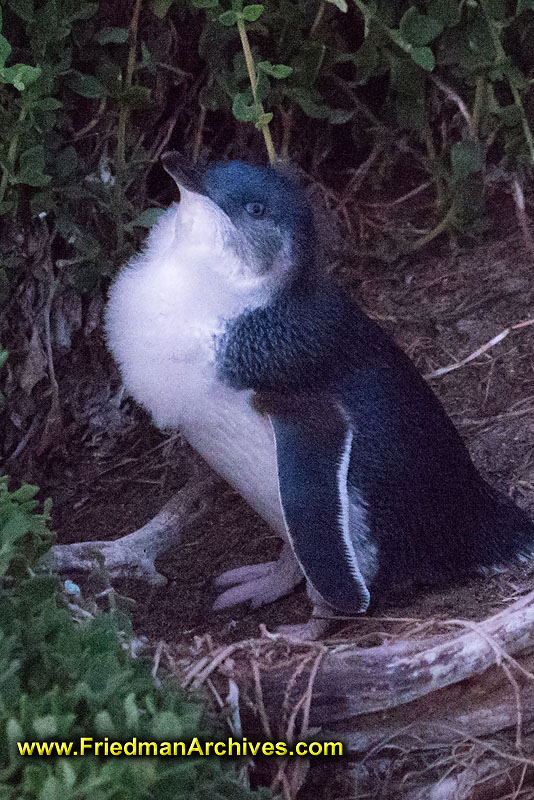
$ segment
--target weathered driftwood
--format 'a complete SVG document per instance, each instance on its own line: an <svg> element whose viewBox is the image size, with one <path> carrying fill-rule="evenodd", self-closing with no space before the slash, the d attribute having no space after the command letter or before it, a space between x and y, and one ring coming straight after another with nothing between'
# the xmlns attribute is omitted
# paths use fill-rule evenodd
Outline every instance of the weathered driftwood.
<svg viewBox="0 0 534 800"><path fill-rule="evenodd" d="M313 730L313 738L344 742L344 753L353 761L352 774L358 797L394 797L400 800L495 800L502 797L534 797L534 788L524 789L534 781L534 645L534 591L496 615L479 623L457 620L436 623L445 633L425 638L406 639L372 647L336 642L293 644L279 640L260 639L227 648L229 661L216 652L211 656L224 681L230 676L239 686L244 735L270 734L281 739L302 737ZM209 672L209 663L203 672L204 680Z"/></svg>
<svg viewBox="0 0 534 800"><path fill-rule="evenodd" d="M480 623L452 620L444 623L451 632L442 636L364 648L348 645L339 645L327 650L315 677L309 724L323 726L350 720L355 722L347 728L348 734L357 727L355 720L365 715L393 709L485 673L496 664L501 665L504 679L509 672L518 680L522 675L513 660L528 655L534 648L534 591L502 612ZM294 670L294 664L288 663L264 674L263 689L274 715L284 699L286 686ZM297 690L306 686L308 669L297 680Z"/></svg>
<svg viewBox="0 0 534 800"><path fill-rule="evenodd" d="M361 770L356 767L350 771L354 784L366 798L376 797L398 800L502 800L531 799L534 795L532 776L527 775L520 764L503 764L503 760L496 756L486 758L474 759L472 764L457 764L458 769L453 769L453 764L444 758L442 768L444 773L448 773L437 779L430 777L428 769L407 771L403 779L374 781L376 793L372 792L373 779L367 770L365 782L362 782ZM381 765L376 765L386 776L390 768L388 762L383 758Z"/></svg>
<svg viewBox="0 0 534 800"><path fill-rule="evenodd" d="M53 546L43 560L43 565L52 567L62 574L88 573L99 568L104 568L111 579L134 579L143 581L153 585L164 585L167 579L156 570L155 561L161 555L179 544L182 532L206 513L211 492L218 480L214 475L203 478L191 478L167 503L156 516L138 530L121 538L111 541L84 542Z"/></svg>

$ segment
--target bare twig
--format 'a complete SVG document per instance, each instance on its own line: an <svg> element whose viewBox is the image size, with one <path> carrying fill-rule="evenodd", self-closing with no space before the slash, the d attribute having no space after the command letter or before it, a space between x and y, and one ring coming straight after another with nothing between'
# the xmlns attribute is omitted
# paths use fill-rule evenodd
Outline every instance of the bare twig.
<svg viewBox="0 0 534 800"><path fill-rule="evenodd" d="M201 480L190 480L182 489L177 492L155 517L137 531L114 541L85 542L63 545L56 545L43 557L42 565L52 567L63 574L82 573L89 573L99 569L107 571L110 579L129 578L144 581L155 586L165 584L167 580L155 569L155 562L158 556L177 544L185 527L191 524L206 512L206 500L218 480L211 475Z"/></svg>
<svg viewBox="0 0 534 800"><path fill-rule="evenodd" d="M531 230L530 223L525 208L525 202L523 188L518 178L516 176L512 182L514 200L518 222L522 232L525 245L531 255L534 255L534 241Z"/></svg>
<svg viewBox="0 0 534 800"><path fill-rule="evenodd" d="M504 340L512 331L529 326L534 325L534 320L527 320L520 323L515 324L503 330L489 341L475 350L471 354L460 361L450 365L438 369L426 374L424 377L428 379L441 376L464 366L474 360L497 344Z"/></svg>

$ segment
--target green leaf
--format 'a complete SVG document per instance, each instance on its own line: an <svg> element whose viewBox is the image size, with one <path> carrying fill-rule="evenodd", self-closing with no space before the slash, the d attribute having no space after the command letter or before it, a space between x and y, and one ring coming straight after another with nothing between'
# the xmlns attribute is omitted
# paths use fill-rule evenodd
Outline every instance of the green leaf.
<svg viewBox="0 0 534 800"><path fill-rule="evenodd" d="M7 40L4 36L0 34L0 67L3 67L7 59L10 55L12 50L11 46Z"/></svg>
<svg viewBox="0 0 534 800"><path fill-rule="evenodd" d="M410 53L412 60L423 69L430 72L435 68L435 58L431 49L427 47L414 47Z"/></svg>
<svg viewBox="0 0 534 800"><path fill-rule="evenodd" d="M137 86L131 86L119 96L121 103L133 109L142 109L150 106L151 96L151 91L149 87L135 85Z"/></svg>
<svg viewBox="0 0 534 800"><path fill-rule="evenodd" d="M354 116L354 111L339 108L335 108L330 110L328 117L331 124L336 125L344 124L351 120Z"/></svg>
<svg viewBox="0 0 534 800"><path fill-rule="evenodd" d="M140 710L136 702L135 693L131 692L126 697L123 702L126 720L126 729L133 732L137 732L139 722Z"/></svg>
<svg viewBox="0 0 534 800"><path fill-rule="evenodd" d="M68 789L72 789L75 784L77 779L77 775L75 771L66 759L60 760L58 772L62 772L63 782L64 786Z"/></svg>
<svg viewBox="0 0 534 800"><path fill-rule="evenodd" d="M415 47L422 47L428 44L436 38L443 31L443 24L438 20L433 17L422 14L412 5L405 13L401 19L399 27L400 32L404 40Z"/></svg>
<svg viewBox="0 0 534 800"><path fill-rule="evenodd" d="M534 0L518 0L517 5L516 15L518 16L523 13L527 11L534 11Z"/></svg>
<svg viewBox="0 0 534 800"><path fill-rule="evenodd" d="M30 484L22 484L19 488L11 493L11 498L20 504L25 503L33 499L39 490L38 486Z"/></svg>
<svg viewBox="0 0 534 800"><path fill-rule="evenodd" d="M126 225L125 229L131 232L134 227L138 227L151 228L159 219L164 212L163 208L151 207L146 209L138 215L136 219Z"/></svg>
<svg viewBox="0 0 534 800"><path fill-rule="evenodd" d="M256 88L256 96L258 103L262 103L269 95L271 90L271 86L269 77L263 72L259 72L257 75Z"/></svg>
<svg viewBox="0 0 534 800"><path fill-rule="evenodd" d="M57 722L55 718L52 714L50 714L33 720L33 726L35 733L38 739L43 740L49 739L57 735Z"/></svg>
<svg viewBox="0 0 534 800"><path fill-rule="evenodd" d="M256 117L257 113L257 108L255 104L249 104L245 95L241 93L237 93L233 99L232 110L234 116L238 121L247 122L253 121Z"/></svg>
<svg viewBox="0 0 534 800"><path fill-rule="evenodd" d="M65 796L64 789L58 778L53 775L49 775L46 779L42 788L38 796L38 800L56 800L60 797Z"/></svg>
<svg viewBox="0 0 534 800"><path fill-rule="evenodd" d="M63 103L59 100L55 98L51 97L47 97L37 100L33 105L34 108L44 111L55 111L62 107Z"/></svg>
<svg viewBox="0 0 534 800"><path fill-rule="evenodd" d="M306 89L298 89L287 93L289 97L293 98L307 116L313 119L328 119L331 109L326 105L316 102L311 92Z"/></svg>
<svg viewBox="0 0 534 800"><path fill-rule="evenodd" d="M226 27L230 27L236 24L238 20L238 16L236 12L230 10L225 12L218 17L220 23Z"/></svg>
<svg viewBox="0 0 534 800"><path fill-rule="evenodd" d="M16 182L36 187L45 186L50 182L52 176L44 174L44 167L45 163L44 156L44 149L43 145L38 145L24 151L20 156L19 161L19 169L16 178Z"/></svg>
<svg viewBox="0 0 534 800"><path fill-rule="evenodd" d="M313 87L319 76L325 59L326 49L324 42L317 41L315 42L305 42L296 54L292 59L292 65L297 79L300 86L309 88Z"/></svg>
<svg viewBox="0 0 534 800"><path fill-rule="evenodd" d="M219 5L219 0L190 0L192 5L197 8L205 9L206 8L214 8Z"/></svg>
<svg viewBox="0 0 534 800"><path fill-rule="evenodd" d="M129 34L128 29L119 27L105 27L96 34L95 39L102 45L113 43L119 44L127 42Z"/></svg>
<svg viewBox="0 0 534 800"><path fill-rule="evenodd" d="M258 118L255 123L256 129L260 130L269 124L273 118L273 112L268 112L266 113L262 113Z"/></svg>
<svg viewBox="0 0 534 800"><path fill-rule="evenodd" d="M440 22L444 26L451 27L457 25L461 19L461 13L462 3L457 0L432 0L428 6L428 14L432 17Z"/></svg>
<svg viewBox="0 0 534 800"><path fill-rule="evenodd" d="M485 165L485 147L481 141L474 139L466 139L454 144L451 149L451 166L454 177L460 179L467 177L468 175L475 174L483 170Z"/></svg>
<svg viewBox="0 0 534 800"><path fill-rule="evenodd" d="M109 712L105 710L98 712L95 717L95 728L100 738L104 738L106 736L111 736L115 737L117 734L112 718Z"/></svg>
<svg viewBox="0 0 534 800"><path fill-rule="evenodd" d="M8 351L0 348L0 369L5 363L9 355ZM2 272L5 277L5 270L2 270Z"/></svg>
<svg viewBox="0 0 534 800"><path fill-rule="evenodd" d="M150 7L155 16L160 19L164 18L173 4L175 0L150 0Z"/></svg>
<svg viewBox="0 0 534 800"><path fill-rule="evenodd" d="M507 0L484 0L484 5L486 12L493 20L498 21L502 21L506 18L507 6L508 5Z"/></svg>
<svg viewBox="0 0 534 800"><path fill-rule="evenodd" d="M497 113L506 127L514 127L522 122L522 117L520 108L514 104L513 104L499 108Z"/></svg>
<svg viewBox="0 0 534 800"><path fill-rule="evenodd" d="M409 96L411 98L416 98L423 103L424 99L425 83L424 75L414 62L404 57L391 54L390 61L390 88L397 93Z"/></svg>
<svg viewBox="0 0 534 800"><path fill-rule="evenodd" d="M9 8L21 19L25 22L28 23L32 22L34 11L34 4L33 0L9 0Z"/></svg>
<svg viewBox="0 0 534 800"><path fill-rule="evenodd" d="M9 749L14 753L18 753L17 743L25 740L23 729L17 719L12 718L8 720L6 727L6 732Z"/></svg>
<svg viewBox="0 0 534 800"><path fill-rule="evenodd" d="M14 553L14 545L19 540L31 529L31 519L28 514L15 507L12 511L7 522L2 526L1 533L0 562L0 575L5 575L10 566Z"/></svg>
<svg viewBox="0 0 534 800"><path fill-rule="evenodd" d="M87 20L91 18L95 14L98 9L98 3L92 3L83 3L77 6L76 11L71 15L71 20Z"/></svg>
<svg viewBox="0 0 534 800"><path fill-rule="evenodd" d="M0 77L3 81L11 84L20 91L24 91L28 85L35 82L41 76L41 68L22 64L16 64L7 68L5 67L0 70Z"/></svg>
<svg viewBox="0 0 534 800"><path fill-rule="evenodd" d="M348 12L348 6L346 0L326 0L336 6L339 9L344 13Z"/></svg>
<svg viewBox="0 0 534 800"><path fill-rule="evenodd" d="M156 72L156 64L152 55L145 42L143 40L141 43L141 59L138 63L138 69L147 69L151 72Z"/></svg>
<svg viewBox="0 0 534 800"><path fill-rule="evenodd" d="M379 48L373 36L366 37L361 46L351 57L355 67L356 78L358 85L365 85L369 79L375 75L380 62Z"/></svg>
<svg viewBox="0 0 534 800"><path fill-rule="evenodd" d="M91 75L81 73L77 71L74 71L69 75L68 82L71 88L76 93L90 99L96 99L104 96L106 92L104 86L98 79Z"/></svg>
<svg viewBox="0 0 534 800"><path fill-rule="evenodd" d="M243 7L242 14L245 20L249 22L254 22L260 17L264 10L264 5L254 4Z"/></svg>
<svg viewBox="0 0 534 800"><path fill-rule="evenodd" d="M288 77L293 71L292 67L280 64L273 65L268 61L262 61L257 64L257 69L264 72L269 75L273 77L278 79L282 79Z"/></svg>
<svg viewBox="0 0 534 800"><path fill-rule="evenodd" d="M68 146L60 151L54 161L54 168L56 179L59 181L63 181L74 174L78 165L78 157L76 149L72 146Z"/></svg>
<svg viewBox="0 0 534 800"><path fill-rule="evenodd" d="M222 88L218 83L214 83L214 84L202 87L199 93L199 105L211 111L216 111L222 108L228 108L228 97Z"/></svg>

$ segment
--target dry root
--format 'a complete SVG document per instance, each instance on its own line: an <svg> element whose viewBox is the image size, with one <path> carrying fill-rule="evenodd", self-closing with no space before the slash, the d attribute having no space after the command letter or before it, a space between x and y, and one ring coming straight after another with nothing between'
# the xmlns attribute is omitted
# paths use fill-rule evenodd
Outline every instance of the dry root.
<svg viewBox="0 0 534 800"><path fill-rule="evenodd" d="M208 497L218 480L214 475L201 479L191 479L173 496L156 516L141 528L132 533L114 541L83 542L52 547L43 560L43 565L52 567L62 574L85 573L104 568L111 579L136 579L155 586L166 584L166 578L158 572L155 566L156 559L162 554L179 544L182 532L206 513Z"/></svg>
<svg viewBox="0 0 534 800"><path fill-rule="evenodd" d="M344 765L352 787L350 796L407 800L513 800L534 796L534 591L498 614L479 623L456 619L432 622L432 634L420 627L369 647L366 637L332 639L322 642L300 642L273 635L218 647L210 640L200 644L195 662L173 667L185 685L213 684L221 698L231 686L236 687L239 714L245 736L293 740L307 736L344 743ZM274 783L287 800L294 800L299 784L291 758L281 766Z"/></svg>

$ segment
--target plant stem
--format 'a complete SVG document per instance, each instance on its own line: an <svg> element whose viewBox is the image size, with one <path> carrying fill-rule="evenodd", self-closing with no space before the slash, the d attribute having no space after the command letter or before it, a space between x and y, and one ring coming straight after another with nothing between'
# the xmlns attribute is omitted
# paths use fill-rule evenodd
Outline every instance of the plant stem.
<svg viewBox="0 0 534 800"><path fill-rule="evenodd" d="M206 115L207 110L205 106L200 106L200 113L197 128L193 152L193 162L196 163L199 157L202 145L204 125L205 125Z"/></svg>
<svg viewBox="0 0 534 800"><path fill-rule="evenodd" d="M453 203L444 217L429 233L423 236L410 246L409 247L407 252L412 252L418 250L426 245L446 230L450 223L455 218L455 212L454 203Z"/></svg>
<svg viewBox="0 0 534 800"><path fill-rule="evenodd" d="M438 209L442 209L445 202L445 193L442 179L441 178L439 170L439 163L434 144L431 127L427 123L424 130L423 137L426 146L432 178L436 188L436 198Z"/></svg>
<svg viewBox="0 0 534 800"><path fill-rule="evenodd" d="M242 17L238 17L237 25L246 62L250 82L255 105L260 109L261 114L264 113L262 104L258 103L257 94L257 82L255 65L246 31L245 22ZM262 123L261 128L269 158L271 164L276 163L276 153L269 128L268 123Z"/></svg>
<svg viewBox="0 0 534 800"><path fill-rule="evenodd" d="M519 91L513 84L509 77L508 81L514 101L520 112L523 131L529 152L530 162L534 166L534 139L530 129L527 117L521 98ZM504 63L507 57L504 49L494 25L494 21L489 12L486 5L486 0L480 0L480 5L484 14L490 32L497 57L497 63Z"/></svg>
<svg viewBox="0 0 534 800"><path fill-rule="evenodd" d="M534 254L534 240L530 229L529 220L525 210L525 202L523 188L517 176L512 181L513 192L517 218L522 232L526 248L527 248L531 255Z"/></svg>
<svg viewBox="0 0 534 800"><path fill-rule="evenodd" d="M130 111L127 105L122 102L119 113L117 133L116 166L114 193L114 207L116 222L117 249L119 253L122 249L124 238L122 219L124 184L126 165L125 153L126 149L126 130ZM138 26L142 0L135 0L132 16L129 28L129 50L124 85L124 93L128 92L132 85L136 56Z"/></svg>
<svg viewBox="0 0 534 800"><path fill-rule="evenodd" d="M475 97L472 115L471 117L472 121L472 127L471 134L473 138L479 138L479 133L480 121L483 107L486 90L486 80L484 75L480 75L477 79L476 84Z"/></svg>
<svg viewBox="0 0 534 800"><path fill-rule="evenodd" d="M325 8L325 0L321 0L318 10L309 33L309 39L313 38L314 34L316 33L317 29L321 23Z"/></svg>
<svg viewBox="0 0 534 800"><path fill-rule="evenodd" d="M291 107L287 112L281 111L282 121L282 127L283 131L282 135L281 156L283 161L289 161L289 147L291 134L292 116L293 109Z"/></svg>
<svg viewBox="0 0 534 800"><path fill-rule="evenodd" d="M16 155L19 137L20 127L26 116L26 109L22 107L17 124L17 131L14 133L9 146L7 154L6 165L2 172L2 176L0 182L0 204L3 202L8 185L9 182L10 172L13 172L16 159Z"/></svg>

